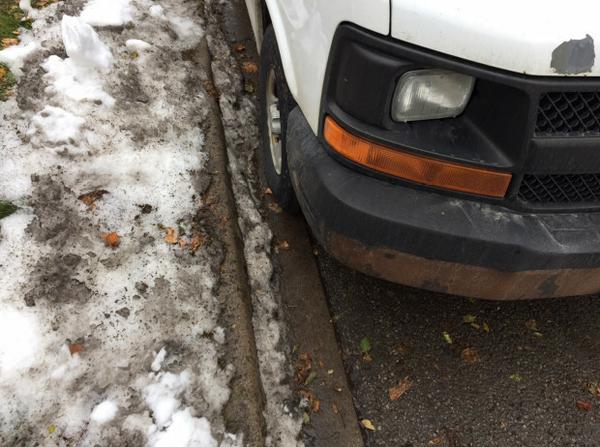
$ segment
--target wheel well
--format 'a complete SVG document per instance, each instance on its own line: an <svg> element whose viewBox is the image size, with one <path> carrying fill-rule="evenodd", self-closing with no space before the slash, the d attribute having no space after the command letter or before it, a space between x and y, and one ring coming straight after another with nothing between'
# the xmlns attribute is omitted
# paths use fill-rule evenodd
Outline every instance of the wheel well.
<svg viewBox="0 0 600 447"><path fill-rule="evenodd" d="M264 32L272 23L272 21L265 0L261 0L262 21L262 31Z"/></svg>

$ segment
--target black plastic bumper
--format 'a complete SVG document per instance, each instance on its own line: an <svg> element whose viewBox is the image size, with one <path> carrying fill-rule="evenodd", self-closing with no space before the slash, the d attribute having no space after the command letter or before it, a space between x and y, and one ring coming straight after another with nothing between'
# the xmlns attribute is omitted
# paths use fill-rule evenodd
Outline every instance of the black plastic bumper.
<svg viewBox="0 0 600 447"><path fill-rule="evenodd" d="M562 214L529 214L490 204L460 199L375 178L353 170L333 159L321 145L300 110L296 108L288 118L288 161L296 193L306 218L319 242L343 262L373 275L419 287L446 292L501 299L558 296L592 293L600 290L600 213ZM469 282L493 281L497 283L468 286ZM415 270L415 265L437 271L425 272ZM475 279L464 275L478 275Z"/></svg>

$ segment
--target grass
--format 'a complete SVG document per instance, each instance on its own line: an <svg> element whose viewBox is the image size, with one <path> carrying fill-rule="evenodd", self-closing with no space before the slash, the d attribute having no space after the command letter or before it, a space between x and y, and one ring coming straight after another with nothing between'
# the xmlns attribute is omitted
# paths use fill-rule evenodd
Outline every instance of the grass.
<svg viewBox="0 0 600 447"><path fill-rule="evenodd" d="M24 14L19 7L18 0L0 0L0 49L15 43L19 33L18 30L19 27L30 27L31 23L25 19ZM0 64L0 101L5 101L10 94L12 88L15 84L15 80L13 76L5 65Z"/></svg>
<svg viewBox="0 0 600 447"><path fill-rule="evenodd" d="M0 219L7 217L17 211L18 207L13 204L10 202L2 200L0 200Z"/></svg>

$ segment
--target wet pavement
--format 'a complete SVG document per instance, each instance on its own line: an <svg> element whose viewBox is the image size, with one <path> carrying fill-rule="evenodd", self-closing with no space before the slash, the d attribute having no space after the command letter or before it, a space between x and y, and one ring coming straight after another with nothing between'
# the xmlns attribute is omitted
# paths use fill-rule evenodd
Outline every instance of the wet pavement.
<svg viewBox="0 0 600 447"><path fill-rule="evenodd" d="M373 446L600 446L600 398L595 395L595 384L600 382L600 301L595 297L513 302L479 301L433 293L384 282L347 269L326 255L320 254L319 264L359 417L369 419L376 426L376 431L364 431L366 445ZM411 382L409 390L392 402L388 390L403 382ZM360 343L365 337L371 342L370 361L361 351Z"/></svg>

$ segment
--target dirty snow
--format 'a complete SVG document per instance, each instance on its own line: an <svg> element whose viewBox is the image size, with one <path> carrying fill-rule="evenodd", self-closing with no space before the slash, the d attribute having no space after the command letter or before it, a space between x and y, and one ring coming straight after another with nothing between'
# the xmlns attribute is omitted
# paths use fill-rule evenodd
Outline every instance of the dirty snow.
<svg viewBox="0 0 600 447"><path fill-rule="evenodd" d="M291 367L286 342L285 325L281 318L283 310L272 281L273 267L271 260L271 249L272 233L259 212L259 203L255 189L257 176L253 169L252 161L258 140L255 107L249 98L243 94L241 79L234 60L214 14L223 3L207 0L207 15L210 19L208 43L213 57L212 67L215 84L220 92L220 104L227 148L233 189L239 213L239 225L244 241L244 252L252 291L253 309L253 321L261 378L266 397L265 417L267 428L267 446L303 446L299 438L302 422L298 409L291 404L294 400L290 385Z"/></svg>
<svg viewBox="0 0 600 447"><path fill-rule="evenodd" d="M42 137L38 144L43 144L44 142L53 143L65 143L79 140L81 126L85 123L85 119L77 116L58 107L46 106L43 110L36 114L31 120L32 127L27 133L30 137L40 133Z"/></svg>
<svg viewBox="0 0 600 447"><path fill-rule="evenodd" d="M24 33L22 44L0 51L0 56L19 76L20 82L14 96L0 104L0 197L17 203L19 211L0 222L0 445L76 445L239 446L244 435L227 433L223 412L229 398L233 369L223 357L221 347L225 339L216 292L222 252L217 230L204 223L211 211L203 202L208 162L201 125L208 111L201 76L206 69L181 55L194 50L203 37L202 19L195 14L196 3L174 0L160 2L167 20L146 13L155 2L112 0L72 1L67 5L59 2L37 11L31 32ZM117 232L120 244L113 248L106 245L102 235ZM176 244L166 243L167 228L176 234ZM131 54L131 45L144 50L142 54ZM192 250L193 240L204 241Z"/></svg>

